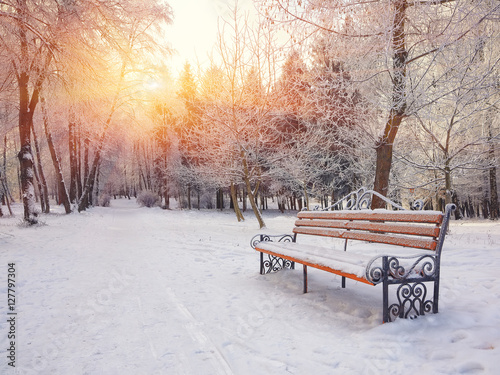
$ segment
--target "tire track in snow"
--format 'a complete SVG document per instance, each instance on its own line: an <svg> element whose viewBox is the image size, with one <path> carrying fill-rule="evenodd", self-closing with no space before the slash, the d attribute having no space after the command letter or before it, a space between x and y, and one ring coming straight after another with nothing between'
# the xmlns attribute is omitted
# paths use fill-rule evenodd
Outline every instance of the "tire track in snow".
<svg viewBox="0 0 500 375"><path fill-rule="evenodd" d="M211 354L211 361L217 374L224 375L233 375L231 368L221 352L207 335L203 331L199 323L190 312L177 297L171 288L167 288L165 291L168 296L186 321L185 327L193 341L197 342L206 352Z"/></svg>

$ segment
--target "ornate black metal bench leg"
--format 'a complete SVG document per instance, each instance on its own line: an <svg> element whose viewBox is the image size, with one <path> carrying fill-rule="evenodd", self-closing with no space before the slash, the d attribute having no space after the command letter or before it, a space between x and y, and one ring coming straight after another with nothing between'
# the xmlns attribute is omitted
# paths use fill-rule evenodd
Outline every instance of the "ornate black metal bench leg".
<svg viewBox="0 0 500 375"><path fill-rule="evenodd" d="M427 313L438 313L439 285L439 272L434 271L429 267L427 275L419 275L423 277L407 277L409 274L398 274L396 271L402 268L396 258L389 258L384 256L382 259L382 275L383 297L383 323L392 321L396 318L412 318L424 315ZM391 288L396 289L396 295L397 301L389 305L389 285L395 285ZM433 288L429 290L434 292L432 297L428 297L428 292L427 283L434 283ZM424 267L429 266L430 263L426 263ZM389 267L393 267L392 271ZM397 278L393 278L395 274Z"/></svg>
<svg viewBox="0 0 500 375"><path fill-rule="evenodd" d="M434 281L434 285L433 304L432 309L433 313L438 313L439 292L439 275L438 273L436 280Z"/></svg>
<svg viewBox="0 0 500 375"><path fill-rule="evenodd" d="M303 265L303 293L307 293L308 288L307 273L307 266L305 265Z"/></svg>
<svg viewBox="0 0 500 375"><path fill-rule="evenodd" d="M387 257L383 257L382 261L383 277L383 311L383 323L386 323L391 321L389 317L389 308L388 289L389 291L388 285L389 287L388 280L388 272L389 266Z"/></svg>

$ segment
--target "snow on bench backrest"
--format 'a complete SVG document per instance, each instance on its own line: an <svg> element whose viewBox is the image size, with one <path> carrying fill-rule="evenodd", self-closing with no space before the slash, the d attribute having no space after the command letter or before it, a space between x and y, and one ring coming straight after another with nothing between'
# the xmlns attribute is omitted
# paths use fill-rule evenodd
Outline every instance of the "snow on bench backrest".
<svg viewBox="0 0 500 375"><path fill-rule="evenodd" d="M347 210L343 211L303 211L298 214L298 219L295 223L294 233L368 241L429 250L435 250L440 231L440 227L443 220L443 214L438 211L402 211L380 210L364 210L354 211Z"/></svg>

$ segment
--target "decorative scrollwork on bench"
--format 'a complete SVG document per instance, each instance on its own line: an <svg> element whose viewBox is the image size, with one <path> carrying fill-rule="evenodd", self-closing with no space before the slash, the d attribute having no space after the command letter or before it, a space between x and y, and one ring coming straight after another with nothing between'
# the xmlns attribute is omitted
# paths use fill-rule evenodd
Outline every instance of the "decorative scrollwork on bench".
<svg viewBox="0 0 500 375"><path fill-rule="evenodd" d="M253 237L250 242L252 248L255 249L257 243L265 241L276 242L291 242L295 241L293 235L287 234L276 235L258 234Z"/></svg>
<svg viewBox="0 0 500 375"><path fill-rule="evenodd" d="M400 283L406 280L411 279L433 280L437 276L438 268L438 261L436 255L422 255L417 257L400 257L382 256L374 258L368 263L366 271L366 278L370 281L375 284L382 282L385 274L386 274L391 283ZM384 271L383 258L387 259L388 268Z"/></svg>
<svg viewBox="0 0 500 375"><path fill-rule="evenodd" d="M392 321L398 317L403 318L414 318L432 312L434 303L432 299L427 299L427 289L424 283L420 282L416 282L414 283L405 283L400 285L397 290L397 296L398 302L389 306L389 320Z"/></svg>
<svg viewBox="0 0 500 375"><path fill-rule="evenodd" d="M260 253L263 254L261 274L264 274L278 271L284 269L294 269L294 262L289 260L274 256L269 254Z"/></svg>
<svg viewBox="0 0 500 375"><path fill-rule="evenodd" d="M394 209L399 210L406 210L401 205L393 201L373 190L369 190L364 187L362 187L356 191L350 193L331 205L323 209L323 211L335 209L346 210L359 210L371 208L372 199L374 195L381 199ZM417 210L423 210L425 202L420 199L413 202L410 209Z"/></svg>
<svg viewBox="0 0 500 375"><path fill-rule="evenodd" d="M294 262L278 257L269 254L265 254L261 252L260 255L261 268L260 273L263 274L278 271L282 269L294 269L295 265ZM251 239L251 246L255 249L256 245L260 242L266 241L271 242L294 242L294 236L288 234L276 235L258 234Z"/></svg>

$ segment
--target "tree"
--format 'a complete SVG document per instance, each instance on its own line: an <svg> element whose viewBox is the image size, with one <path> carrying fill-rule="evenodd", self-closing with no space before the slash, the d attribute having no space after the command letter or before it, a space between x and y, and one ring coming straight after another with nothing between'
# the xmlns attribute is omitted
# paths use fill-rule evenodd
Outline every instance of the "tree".
<svg viewBox="0 0 500 375"><path fill-rule="evenodd" d="M320 29L335 36L336 42L331 47L337 54L347 57L346 61L350 66L349 71L356 75L355 80L359 82L374 82L378 87L380 96L377 107L384 110L385 121L380 134L374 145L376 152L376 166L374 184L374 190L385 196L388 192L392 162L393 150L400 127L404 119L414 115L421 104L417 105L426 80L435 67L435 55L445 50L452 51L465 37L478 31L489 18L493 19L498 6L489 0L483 0L472 3L468 0L440 1L383 0L372 2L361 2L357 0L341 2L321 1L313 2L269 0L263 9L270 22L283 20L287 22L298 21L309 30L303 39L297 29L292 30L292 34L295 39L307 43L307 36L317 34ZM383 201L375 197L371 207L382 207Z"/></svg>
<svg viewBox="0 0 500 375"><path fill-rule="evenodd" d="M51 39L47 29L42 22L36 22L40 18L32 13L29 0L21 0L3 5L5 10L0 26L3 30L2 34L8 36L2 39L3 46L9 53L10 65L13 69L18 89L19 104L18 123L20 143L20 150L18 154L20 165L21 186L24 209L24 220L32 224L37 222L35 206L34 173L33 155L31 147L31 131L33 124L33 116L39 100L40 91L49 71L56 45ZM62 22L61 13L55 8L46 8L43 13L43 20L54 25L56 30Z"/></svg>
<svg viewBox="0 0 500 375"><path fill-rule="evenodd" d="M46 104L44 97L42 95L41 99L41 103L42 119L45 133L51 157L56 174L56 178L58 190L58 199L63 205L65 209L66 214L71 213L71 204L69 196L67 190L65 182L62 168L60 158L57 153L54 143L53 139L52 134L49 128L49 119L47 111Z"/></svg>
<svg viewBox="0 0 500 375"><path fill-rule="evenodd" d="M308 68L305 63L300 53L296 50L292 50L285 61L282 68L282 73L277 82L274 92L276 103L283 110L289 113L293 116L297 116L303 112L305 103L304 102L309 83L307 81Z"/></svg>
<svg viewBox="0 0 500 375"><path fill-rule="evenodd" d="M494 149L499 137L498 129L493 126L494 119L500 99L498 95L498 68L500 63L498 47L498 26L483 20L481 28L476 35L470 33L457 42L452 50L444 49L433 54L433 67L432 74L420 74L421 79L420 90L413 98L414 102L412 106L415 110L413 125L404 133L410 136L403 142L405 147L401 147L396 158L421 171L427 171L426 176L419 175L419 182L415 181L413 186L435 186L431 194L444 188L446 204L458 197L453 181L453 174L465 174L470 175L467 171L490 169L495 167ZM497 178L490 178L493 196Z"/></svg>
<svg viewBox="0 0 500 375"><path fill-rule="evenodd" d="M236 5L231 11L231 20L221 22L216 48L221 64L213 63L200 81L200 119L190 136L198 142L198 149L194 149L195 155L199 160L198 171L219 188L231 186L232 190L231 198L239 221L244 217L238 207L235 189L242 182L253 211L261 227L265 226L256 198L265 174L262 163L264 159L262 153L268 141L267 137L271 119L268 115L271 83L265 69L271 62L268 41L262 34L250 32L246 16L241 16Z"/></svg>
<svg viewBox="0 0 500 375"><path fill-rule="evenodd" d="M117 14L112 14L115 24L110 24L113 38L108 41L114 52L112 57L120 62L120 67L117 77L117 82L107 117L103 124L101 134L97 142L93 161L87 178L85 182L83 191L78 203L78 211L85 210L89 205L89 198L92 194L102 153L106 138L116 111L121 106L124 99L124 94L130 94L126 88L130 89L126 83L127 76L132 76L140 71L141 61L158 46L153 36L154 32L158 30L161 22L171 22L171 11L169 5L151 0L150 2L138 4L131 2L124 6L116 7Z"/></svg>

